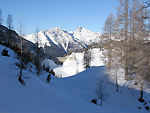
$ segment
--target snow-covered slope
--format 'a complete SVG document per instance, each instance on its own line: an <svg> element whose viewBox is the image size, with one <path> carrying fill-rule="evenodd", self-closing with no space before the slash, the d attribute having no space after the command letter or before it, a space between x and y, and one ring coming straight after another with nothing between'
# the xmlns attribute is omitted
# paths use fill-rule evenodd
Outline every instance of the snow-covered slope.
<svg viewBox="0 0 150 113"><path fill-rule="evenodd" d="M15 57L17 57L13 51L9 50L10 57L0 56L0 63L1 61L0 70L0 113L145 113L149 112L144 109L145 105L138 102L138 99L140 92L136 90L132 90L124 86L119 86L119 93L115 93L115 87L114 83L110 81L106 72L106 66L93 67L86 70L74 76L66 78L57 78L52 76L50 83L47 83L46 80L48 73L42 72L41 76L39 77L36 75L33 67L33 73L27 70L23 72L24 80L27 86L22 86L18 81L18 76L19 70L15 67L14 63L17 61ZM104 82L105 88L104 92L108 94L108 96L102 106L91 103L91 99L97 98L95 91L97 90L99 81L101 78ZM149 99L149 94L145 92L144 95L144 99L147 100ZM0 46L0 52L6 47ZM147 102L147 106L149 106L149 102ZM138 109L138 107L142 107L142 109Z"/></svg>

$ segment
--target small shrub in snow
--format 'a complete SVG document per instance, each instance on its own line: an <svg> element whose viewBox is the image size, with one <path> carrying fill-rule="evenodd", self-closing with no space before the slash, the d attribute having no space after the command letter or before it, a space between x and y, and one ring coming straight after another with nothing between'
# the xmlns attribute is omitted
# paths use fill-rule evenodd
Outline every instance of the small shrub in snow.
<svg viewBox="0 0 150 113"><path fill-rule="evenodd" d="M91 102L95 104L97 104L97 99L92 99Z"/></svg>
<svg viewBox="0 0 150 113"><path fill-rule="evenodd" d="M149 106L145 106L145 108L148 112L149 110Z"/></svg>
<svg viewBox="0 0 150 113"><path fill-rule="evenodd" d="M140 100L138 101L142 103L145 102L145 100L141 98L137 99Z"/></svg>
<svg viewBox="0 0 150 113"><path fill-rule="evenodd" d="M8 50L4 49L3 50L2 52L1 52L3 56L7 56L10 57L9 53L8 55Z"/></svg>

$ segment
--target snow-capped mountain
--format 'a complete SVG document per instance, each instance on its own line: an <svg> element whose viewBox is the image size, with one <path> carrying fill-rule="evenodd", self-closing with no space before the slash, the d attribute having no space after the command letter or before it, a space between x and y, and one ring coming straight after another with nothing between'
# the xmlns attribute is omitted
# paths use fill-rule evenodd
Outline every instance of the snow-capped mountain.
<svg viewBox="0 0 150 113"><path fill-rule="evenodd" d="M77 30L76 29L73 33L74 38L78 40L78 41L88 45L92 44L94 42L99 42L100 38L100 33L96 32L91 32L90 30L80 27L78 27Z"/></svg>
<svg viewBox="0 0 150 113"><path fill-rule="evenodd" d="M81 27L77 27L79 28L73 32L67 32L67 31L57 27L55 28L43 31L41 31L38 33L39 41L39 47L43 47L45 49L45 53L49 55L58 56L62 56L66 53L72 51L77 51L82 49L93 42L98 42L99 40L100 33L98 33L92 32L88 30ZM24 38L34 43L36 43L36 39L37 41L35 34L29 34L31 35L26 35Z"/></svg>
<svg viewBox="0 0 150 113"><path fill-rule="evenodd" d="M41 31L38 33L39 41L39 47L43 47L44 48L46 46L51 46L55 45L59 47L59 48L63 48L65 52L68 52L70 48L75 47L77 49L83 48L82 47L82 45L81 45L73 39L71 35L66 31L65 31L62 29L57 27L55 28L43 31ZM37 41L35 34L29 34L31 35L26 35L25 38L26 39L34 43L36 43L36 39Z"/></svg>

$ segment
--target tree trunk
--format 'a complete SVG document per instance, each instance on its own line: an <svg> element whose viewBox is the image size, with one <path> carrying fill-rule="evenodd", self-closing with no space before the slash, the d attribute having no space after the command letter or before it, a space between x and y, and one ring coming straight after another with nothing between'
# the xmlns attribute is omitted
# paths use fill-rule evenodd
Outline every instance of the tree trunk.
<svg viewBox="0 0 150 113"><path fill-rule="evenodd" d="M108 60L108 64L107 67L108 65L108 70L110 70L111 66L111 62L112 58L111 57L112 51L110 47L109 54Z"/></svg>
<svg viewBox="0 0 150 113"><path fill-rule="evenodd" d="M143 80L141 80L141 88L140 99L143 99Z"/></svg>
<svg viewBox="0 0 150 113"><path fill-rule="evenodd" d="M128 74L128 67L126 63L125 65L125 80L128 80L128 76L127 78Z"/></svg>
<svg viewBox="0 0 150 113"><path fill-rule="evenodd" d="M143 90L141 90L140 97L140 99L143 99Z"/></svg>
<svg viewBox="0 0 150 113"><path fill-rule="evenodd" d="M142 103L146 101L143 99L143 86L144 84L142 78L141 80L141 85L140 83L141 87L140 98L138 99L140 103L141 102Z"/></svg>
<svg viewBox="0 0 150 113"><path fill-rule="evenodd" d="M116 74L115 72L116 78L116 92L118 92L118 86L117 75L117 67L116 70Z"/></svg>

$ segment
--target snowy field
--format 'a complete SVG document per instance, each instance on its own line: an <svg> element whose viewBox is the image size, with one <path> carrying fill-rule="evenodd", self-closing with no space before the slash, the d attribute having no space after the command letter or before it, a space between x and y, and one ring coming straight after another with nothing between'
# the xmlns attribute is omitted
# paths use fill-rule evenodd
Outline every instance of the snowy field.
<svg viewBox="0 0 150 113"><path fill-rule="evenodd" d="M56 68L54 68L54 70L56 73L56 75L63 77L67 77L72 76L76 74L85 70L84 68L83 61L84 54L82 53L72 53L71 55L67 56L67 58L63 64L63 65ZM103 61L101 60L102 52L98 50L100 49L93 49L92 52L92 57L91 66L100 66L104 65ZM51 66L51 63L48 64Z"/></svg>
<svg viewBox="0 0 150 113"><path fill-rule="evenodd" d="M51 62L51 67L53 67L57 74L61 74L61 76L65 78L57 78L53 76L50 83L45 82L48 74L49 73L43 72L39 78L35 72L34 66L32 66L32 73L28 70L24 71L23 73L26 86L22 86L18 81L18 75L19 71L14 64L17 61L15 57L17 57L13 51L9 50L10 57L5 57L0 55L0 87L0 113L149 113L143 108L146 106L138 102L138 100L140 93L138 90L133 90L122 85L119 86L119 91L117 94L115 91L115 86L113 82L110 82L109 76L106 73L106 68L100 58L101 54L98 49L93 50L95 57L92 62L92 67L86 70L83 69L82 61L83 55L82 53L73 54L69 56L62 66L58 66L53 63L55 62L49 61L45 61L45 63ZM101 78L104 82L105 90L104 90L107 95L106 99L102 106L91 103L91 99L97 98L96 91L98 88L98 84ZM144 99L147 100L147 104L149 107L149 93L144 92ZM4 47L0 45L0 51L2 51ZM76 56L76 60L74 60L74 56ZM78 69L78 75L76 73ZM142 109L138 109L139 106Z"/></svg>

